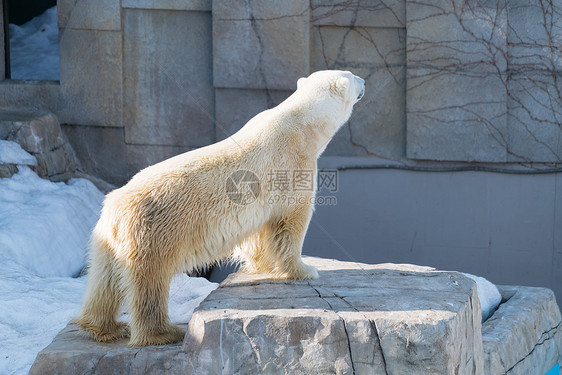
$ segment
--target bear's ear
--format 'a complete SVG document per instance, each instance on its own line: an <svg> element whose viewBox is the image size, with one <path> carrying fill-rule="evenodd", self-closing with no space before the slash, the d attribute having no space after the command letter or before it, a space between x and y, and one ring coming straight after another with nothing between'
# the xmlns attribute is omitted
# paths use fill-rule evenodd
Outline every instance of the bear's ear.
<svg viewBox="0 0 562 375"><path fill-rule="evenodd" d="M347 97L347 93L350 86L350 81L348 78L344 77L340 77L335 81L334 88L335 93L343 99L345 100Z"/></svg>
<svg viewBox="0 0 562 375"><path fill-rule="evenodd" d="M297 80L297 89L301 88L301 87L304 83L306 79L305 77L302 77Z"/></svg>

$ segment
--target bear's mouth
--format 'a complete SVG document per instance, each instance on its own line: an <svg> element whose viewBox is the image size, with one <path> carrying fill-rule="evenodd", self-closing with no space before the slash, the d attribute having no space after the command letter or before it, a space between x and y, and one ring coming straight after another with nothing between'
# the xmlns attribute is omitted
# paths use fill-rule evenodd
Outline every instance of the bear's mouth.
<svg viewBox="0 0 562 375"><path fill-rule="evenodd" d="M365 92L364 88L359 94L357 98L357 100L360 100L364 95L364 90Z"/></svg>

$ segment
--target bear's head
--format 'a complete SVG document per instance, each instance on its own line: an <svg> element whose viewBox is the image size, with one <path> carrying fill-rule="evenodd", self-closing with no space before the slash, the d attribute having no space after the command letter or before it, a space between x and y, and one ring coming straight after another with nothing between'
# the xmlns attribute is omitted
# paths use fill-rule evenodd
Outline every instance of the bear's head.
<svg viewBox="0 0 562 375"><path fill-rule="evenodd" d="M317 97L321 97L321 94L328 93L337 100L352 106L363 97L365 88L365 81L361 78L348 71L332 70L325 70L312 73L309 77L297 79L297 90L304 92L305 90Z"/></svg>
<svg viewBox="0 0 562 375"><path fill-rule="evenodd" d="M316 71L306 78L300 78L297 82L297 90L292 96L297 104L308 112L308 123L313 126L318 133L322 133L324 137L330 139L337 131L350 117L354 106L363 96L365 91L365 81L361 78L348 71L332 70Z"/></svg>

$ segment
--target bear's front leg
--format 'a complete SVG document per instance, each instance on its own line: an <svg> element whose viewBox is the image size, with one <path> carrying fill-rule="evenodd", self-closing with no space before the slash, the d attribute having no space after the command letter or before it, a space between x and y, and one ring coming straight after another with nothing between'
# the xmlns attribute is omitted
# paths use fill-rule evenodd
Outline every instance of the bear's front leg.
<svg viewBox="0 0 562 375"><path fill-rule="evenodd" d="M314 267L304 264L301 259L302 248L307 229L312 215L313 207L307 200L307 204L298 205L294 205L287 210L283 216L277 219L272 221L271 234L269 241L269 250L275 252L275 262L274 277L282 279L294 279L299 280L314 279L318 279L318 272Z"/></svg>
<svg viewBox="0 0 562 375"><path fill-rule="evenodd" d="M145 264L136 266L131 275L130 285L132 292L130 300L131 328L130 347L171 344L182 341L185 334L184 330L177 326L171 324L168 315L168 307L169 287L172 275L169 271L171 267L166 267L161 260L153 259L148 268Z"/></svg>

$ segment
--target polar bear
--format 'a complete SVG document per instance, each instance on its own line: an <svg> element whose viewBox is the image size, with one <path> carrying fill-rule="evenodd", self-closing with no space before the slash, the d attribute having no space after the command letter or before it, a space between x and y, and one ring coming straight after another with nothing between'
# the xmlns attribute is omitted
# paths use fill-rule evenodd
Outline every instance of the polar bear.
<svg viewBox="0 0 562 375"><path fill-rule="evenodd" d="M232 257L240 261L243 269L253 273L266 273L277 279L314 279L318 277L317 270L301 261L302 244L314 209L314 189L289 189L282 192L292 199L271 199L278 192L267 187L272 171L310 171L315 186L317 159L339 128L349 119L354 105L364 95L365 81L347 71L320 71L298 80L296 91L278 106L258 114L234 135L220 142L176 156L140 171L124 186L106 195L100 218L93 231L90 243L89 271L84 303L75 323L90 334L96 341L105 342L130 336L129 347L159 345L181 341L185 331L170 323L167 308L169 285L174 274L212 264L224 258ZM117 320L119 310L126 298L131 318L130 327Z"/></svg>

